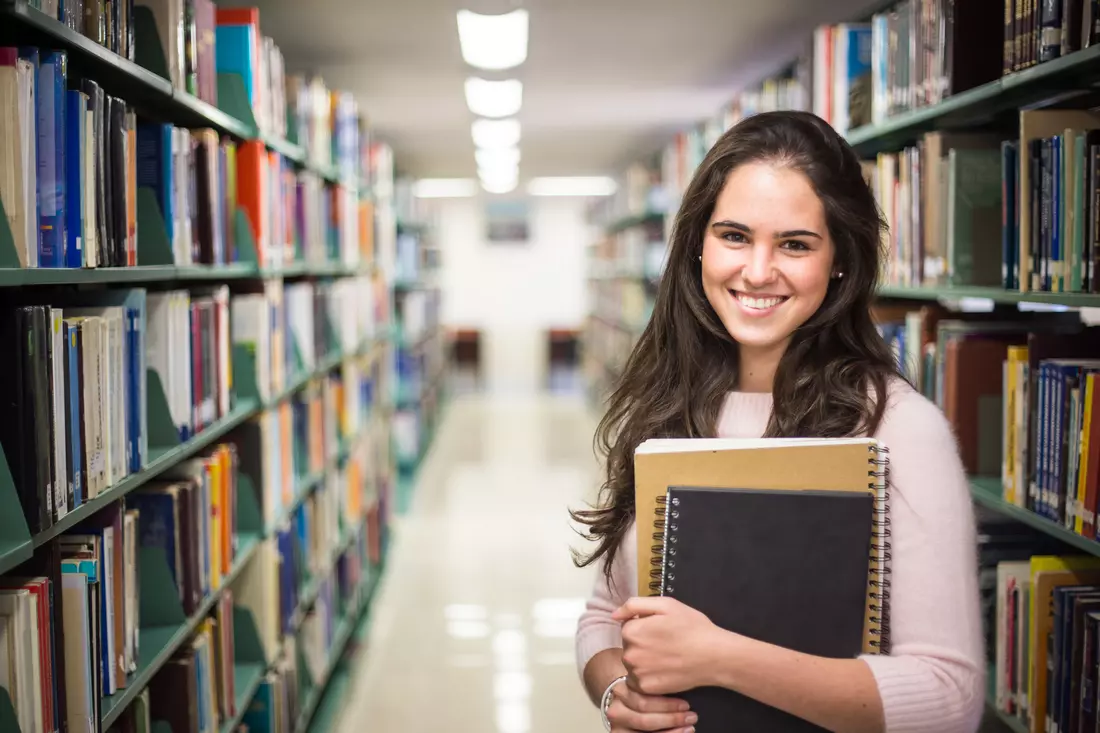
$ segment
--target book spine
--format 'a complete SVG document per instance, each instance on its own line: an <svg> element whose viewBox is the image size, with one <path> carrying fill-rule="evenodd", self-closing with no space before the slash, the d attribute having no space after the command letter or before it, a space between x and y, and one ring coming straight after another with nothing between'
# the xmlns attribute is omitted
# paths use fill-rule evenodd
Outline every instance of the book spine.
<svg viewBox="0 0 1100 733"><path fill-rule="evenodd" d="M80 370L77 327L65 322L66 356L65 360L66 378L67 413L66 421L69 432L69 473L71 477L72 494L69 505L74 509L83 503L83 468L82 425L80 409L81 391L81 374Z"/></svg>

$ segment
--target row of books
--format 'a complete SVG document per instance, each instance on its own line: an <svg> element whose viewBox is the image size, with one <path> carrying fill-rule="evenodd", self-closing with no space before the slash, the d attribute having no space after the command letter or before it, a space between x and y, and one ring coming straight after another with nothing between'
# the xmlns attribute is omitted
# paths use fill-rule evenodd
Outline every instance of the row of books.
<svg viewBox="0 0 1100 733"><path fill-rule="evenodd" d="M1035 0L1004 0L1004 32L1003 73L1007 74L1064 56L1100 42L1100 13L1093 0L1072 0L1054 3Z"/></svg>
<svg viewBox="0 0 1100 733"><path fill-rule="evenodd" d="M1100 449L1091 432L1097 418L1095 374L1100 370L1100 329L1083 327L1076 313L952 314L934 305L913 309L876 305L879 328L893 348L907 377L942 408L955 429L964 466L972 476L1000 478L1004 501L1032 511L1082 536L1098 539L1096 516L1100 491Z"/></svg>
<svg viewBox="0 0 1100 733"><path fill-rule="evenodd" d="M1013 172L998 137L980 134L931 132L923 136L919 143L895 153L880 153L875 161L865 163L865 174L888 224L885 246L888 255L882 281L892 285L1002 286L1009 271L1002 254L1011 233L1002 230L1005 172Z"/></svg>
<svg viewBox="0 0 1100 733"><path fill-rule="evenodd" d="M240 260L235 219L238 208L248 217L259 266L276 267L296 261L337 261L352 265L372 256L370 222L361 222L363 214L354 188L327 185L314 173L296 170L289 161L256 141L237 143L211 129L189 131L164 124L139 120L121 99L107 95L92 81L82 80L69 90L65 51L5 48L0 49L0 177L0 199L16 248L8 267L83 267L138 265L138 200L148 188L160 217L143 217L144 226L163 227L162 236L141 234L145 248L162 238L170 245L170 253L143 253L143 261L169 261L175 265L222 264Z"/></svg>
<svg viewBox="0 0 1100 733"><path fill-rule="evenodd" d="M0 48L0 198L14 242L15 253L3 253L9 267L81 267L136 265L137 249L135 196L138 166L136 116L121 99L106 94L93 80L68 81L66 52L8 47Z"/></svg>
<svg viewBox="0 0 1100 733"><path fill-rule="evenodd" d="M1097 687L1100 665L1097 650L1100 628L1100 559L1053 554L1028 556L1023 554L1018 558L1002 560L996 564L995 612L992 637L994 642L995 705L1003 714L1018 719L1032 730L1089 731L1096 729L1098 710Z"/></svg>
<svg viewBox="0 0 1100 733"><path fill-rule="evenodd" d="M330 468L340 449L347 446L355 457L361 445L357 442L368 425L371 404L364 399L364 393L371 393L373 375L359 364L351 363L326 378L313 381L288 401L257 414L234 432L243 458L242 471L249 476L257 492L264 526L273 526L298 497L303 481ZM348 506L357 506L362 498L356 495L346 502ZM362 460L354 463L357 471L362 472Z"/></svg>
<svg viewBox="0 0 1100 733"><path fill-rule="evenodd" d="M13 574L0 579L0 679L11 700L22 731L98 731L102 699L127 688L144 654L156 654L156 649L141 650L141 587L152 573L168 571L185 613L194 613L203 599L218 591L236 556L236 458L233 446L226 444L175 468L172 472L104 509L57 539L31 561L28 575ZM158 555L164 558L163 570L139 562Z"/></svg>
<svg viewBox="0 0 1100 733"><path fill-rule="evenodd" d="M11 304L0 317L0 330L12 350L4 361L2 385L5 401L13 410L0 429L0 439L30 531L42 531L129 474L140 470L148 459L145 370L144 291L123 291L56 302L52 306Z"/></svg>
<svg viewBox="0 0 1100 733"><path fill-rule="evenodd" d="M1020 111L1019 137L1007 140L991 133L935 132L925 134L917 144L895 153L880 153L875 161L865 163L865 173L889 225L885 245L889 256L882 280L890 286L988 286L1025 291L1060 292L1099 292L1100 286L1094 274L1100 239L1097 161L1100 157L1100 115L1080 110L1045 109Z"/></svg>

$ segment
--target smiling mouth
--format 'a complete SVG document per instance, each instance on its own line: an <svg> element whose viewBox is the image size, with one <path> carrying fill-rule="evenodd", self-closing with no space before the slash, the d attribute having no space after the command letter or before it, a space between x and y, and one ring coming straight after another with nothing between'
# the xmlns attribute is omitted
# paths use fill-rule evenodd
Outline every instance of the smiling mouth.
<svg viewBox="0 0 1100 733"><path fill-rule="evenodd" d="M728 291L733 295L742 306L751 310L765 311L773 308L781 304L787 300L790 296L754 296L735 290Z"/></svg>

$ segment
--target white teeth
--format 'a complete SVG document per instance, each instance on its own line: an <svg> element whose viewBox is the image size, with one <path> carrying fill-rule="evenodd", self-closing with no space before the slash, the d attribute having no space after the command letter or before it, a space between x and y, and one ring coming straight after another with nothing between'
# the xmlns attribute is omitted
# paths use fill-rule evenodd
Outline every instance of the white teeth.
<svg viewBox="0 0 1100 733"><path fill-rule="evenodd" d="M741 303L747 307L754 309L764 310L775 306L784 300L782 297L754 298L737 292L736 296Z"/></svg>

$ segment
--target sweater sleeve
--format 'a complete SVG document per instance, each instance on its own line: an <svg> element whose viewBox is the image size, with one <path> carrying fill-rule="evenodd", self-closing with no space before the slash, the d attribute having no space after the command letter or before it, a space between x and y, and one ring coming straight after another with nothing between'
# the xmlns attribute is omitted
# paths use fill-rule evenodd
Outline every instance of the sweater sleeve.
<svg viewBox="0 0 1100 733"><path fill-rule="evenodd" d="M636 549L634 525L624 535L612 569L610 585L604 571L605 565L601 562L595 578L592 593L579 620L576 636L576 651L578 670L582 677L586 666L593 656L607 648L622 648L621 624L611 618L612 613L636 593L637 580L635 576L636 560Z"/></svg>
<svg viewBox="0 0 1100 733"><path fill-rule="evenodd" d="M876 680L884 709L887 733L971 733L978 729L983 710L985 685L979 599L975 524L968 484L952 430L939 409L906 385L893 389L886 416L877 436L890 450L890 505L892 556L890 613L891 646L889 655L860 657L869 665Z"/></svg>

